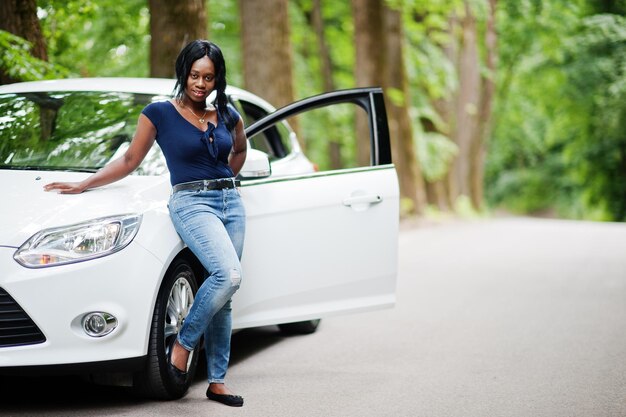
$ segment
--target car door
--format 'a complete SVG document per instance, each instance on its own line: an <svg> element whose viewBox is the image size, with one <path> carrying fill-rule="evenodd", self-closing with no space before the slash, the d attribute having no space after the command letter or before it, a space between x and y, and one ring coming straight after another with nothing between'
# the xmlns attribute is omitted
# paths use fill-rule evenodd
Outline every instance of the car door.
<svg viewBox="0 0 626 417"><path fill-rule="evenodd" d="M371 164L366 166L244 181L241 190L247 213L247 229L243 256L244 282L233 300L234 327L238 328L315 319L332 314L361 311L394 305L397 268L397 246L399 211L399 192L396 172L391 160L389 137L382 90L378 88L362 88L323 94L289 105L259 120L247 128L248 137L252 138L287 118L320 108L350 103L365 112L369 124Z"/></svg>

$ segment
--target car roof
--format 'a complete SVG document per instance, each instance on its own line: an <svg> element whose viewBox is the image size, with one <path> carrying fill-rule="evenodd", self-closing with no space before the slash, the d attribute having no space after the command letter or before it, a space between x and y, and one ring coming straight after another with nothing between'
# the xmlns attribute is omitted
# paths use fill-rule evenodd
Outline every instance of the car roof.
<svg viewBox="0 0 626 417"><path fill-rule="evenodd" d="M22 82L4 85L0 85L0 94L13 93L43 92L56 91L86 91L109 92L123 92L143 94L155 94L167 96L173 95L176 79L153 78L109 77L96 77L94 78L75 78ZM227 86L226 93L230 96L244 99L269 111L276 110L273 106L261 98L245 90L232 86Z"/></svg>

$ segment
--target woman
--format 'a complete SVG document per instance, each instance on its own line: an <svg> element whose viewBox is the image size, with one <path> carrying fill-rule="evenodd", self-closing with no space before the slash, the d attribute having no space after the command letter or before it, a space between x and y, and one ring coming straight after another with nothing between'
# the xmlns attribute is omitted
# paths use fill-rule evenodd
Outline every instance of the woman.
<svg viewBox="0 0 626 417"><path fill-rule="evenodd" d="M204 334L209 386L206 394L208 398L232 406L243 406L243 397L232 394L224 383L230 352L231 324L231 297L239 287L242 275L240 262L245 230L245 214L235 179L245 161L247 142L241 117L233 107L227 104L225 63L221 50L213 43L203 40L197 40L188 44L180 53L176 61L176 94L173 100L152 103L145 107L139 118L135 135L125 155L80 183L50 183L43 188L47 191L56 190L61 193L78 193L119 180L137 168L155 141L159 144L167 161L173 190L169 203L170 215L174 226L184 242L198 258L209 274L199 289L189 313L177 337L172 342L169 352L169 370L171 378L178 383L185 384L188 357ZM209 94L216 90L215 106L206 103Z"/></svg>

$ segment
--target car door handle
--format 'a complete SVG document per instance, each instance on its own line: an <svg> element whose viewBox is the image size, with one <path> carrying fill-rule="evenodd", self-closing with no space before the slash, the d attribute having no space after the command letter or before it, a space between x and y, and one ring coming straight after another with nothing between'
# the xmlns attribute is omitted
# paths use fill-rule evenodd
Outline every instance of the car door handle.
<svg viewBox="0 0 626 417"><path fill-rule="evenodd" d="M357 196L353 196L343 199L343 205L348 206L360 205L373 204L377 204L382 202L382 197L378 195L361 195Z"/></svg>

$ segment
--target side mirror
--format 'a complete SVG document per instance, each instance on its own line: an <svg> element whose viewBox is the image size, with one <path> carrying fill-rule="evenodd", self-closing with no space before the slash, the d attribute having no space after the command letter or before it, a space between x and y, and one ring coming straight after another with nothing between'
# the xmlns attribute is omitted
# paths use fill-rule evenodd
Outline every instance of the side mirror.
<svg viewBox="0 0 626 417"><path fill-rule="evenodd" d="M261 151L248 147L246 159L242 168L238 176L241 179L249 179L249 180L269 177L271 174L271 168L268 156L267 154Z"/></svg>

